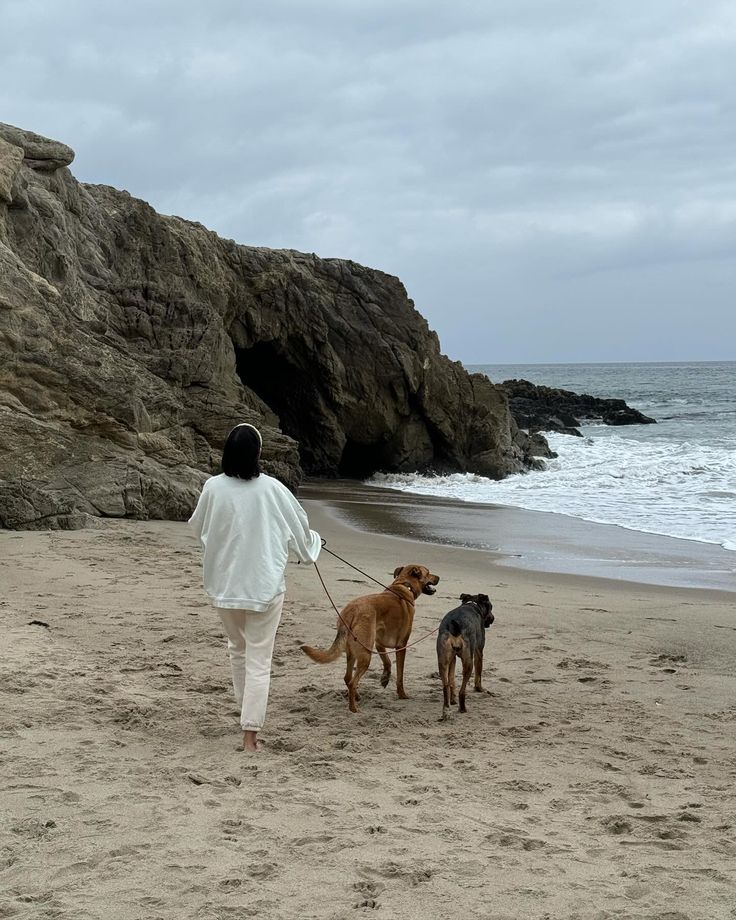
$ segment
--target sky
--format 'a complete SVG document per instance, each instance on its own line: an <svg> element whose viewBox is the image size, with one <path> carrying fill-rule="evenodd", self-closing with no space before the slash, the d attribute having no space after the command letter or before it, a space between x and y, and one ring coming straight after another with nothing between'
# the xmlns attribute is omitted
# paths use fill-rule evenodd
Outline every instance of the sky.
<svg viewBox="0 0 736 920"><path fill-rule="evenodd" d="M0 32L6 36L0 61L0 120L64 141L78 153L72 169L78 179L124 188L164 213L179 214L245 244L294 248L323 256L346 258L398 275L451 358L469 363L724 360L736 359L736 5L730 0L286 0L134 0L112 5L90 0L0 0Z"/></svg>

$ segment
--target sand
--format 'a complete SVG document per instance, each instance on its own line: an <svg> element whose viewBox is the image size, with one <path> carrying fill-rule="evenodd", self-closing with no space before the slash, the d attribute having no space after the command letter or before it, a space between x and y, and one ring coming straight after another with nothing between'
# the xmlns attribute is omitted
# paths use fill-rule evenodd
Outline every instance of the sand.
<svg viewBox="0 0 736 920"><path fill-rule="evenodd" d="M2 648L0 680L0 918L352 918L364 912L384 918L495 918L713 920L736 917L736 622L733 594L648 586L503 568L491 553L360 533L340 522L323 503L309 501L309 517L335 550L381 579L403 562L422 562L442 577L438 594L418 601L415 636L434 627L461 591L490 593L497 620L488 632L484 694L469 694L467 714L443 723L433 638L408 653L406 702L379 686L377 661L364 680L360 714L347 712L341 662L320 666L302 656L297 641L327 645L335 622L312 568L290 564L284 621L278 636L264 753L250 756L236 750L240 738L221 628L201 592L198 548L183 524L108 522L95 530L66 533L0 533ZM373 589L366 579L326 556L322 572L340 603Z"/></svg>

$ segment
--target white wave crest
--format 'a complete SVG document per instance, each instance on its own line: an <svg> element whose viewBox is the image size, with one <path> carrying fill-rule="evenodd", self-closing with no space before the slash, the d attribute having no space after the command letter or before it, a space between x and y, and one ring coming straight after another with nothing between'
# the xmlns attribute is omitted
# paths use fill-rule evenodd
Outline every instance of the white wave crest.
<svg viewBox="0 0 736 920"><path fill-rule="evenodd" d="M642 441L613 434L602 437L577 438L551 434L548 439L559 458L547 461L545 470L512 476L499 482L472 474L425 476L414 474L379 474L370 479L370 484L421 494L455 498L464 501L509 505L532 510L560 513L599 523L614 524L633 530L717 544L736 552L736 442L725 439L716 446L688 442Z"/></svg>

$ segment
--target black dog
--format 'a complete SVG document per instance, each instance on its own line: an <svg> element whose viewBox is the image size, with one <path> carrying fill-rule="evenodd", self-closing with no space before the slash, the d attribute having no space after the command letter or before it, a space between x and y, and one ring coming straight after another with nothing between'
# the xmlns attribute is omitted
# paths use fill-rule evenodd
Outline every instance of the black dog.
<svg viewBox="0 0 736 920"><path fill-rule="evenodd" d="M477 692L482 691L483 652L485 643L485 630L493 623L492 604L488 596L484 594L471 595L463 593L460 598L462 604L446 614L441 623L436 643L439 673L443 686L443 718L447 718L449 706L455 704L455 658L460 657L463 667L462 684L459 693L459 712L466 713L465 694L467 684L474 669L475 673L474 688Z"/></svg>

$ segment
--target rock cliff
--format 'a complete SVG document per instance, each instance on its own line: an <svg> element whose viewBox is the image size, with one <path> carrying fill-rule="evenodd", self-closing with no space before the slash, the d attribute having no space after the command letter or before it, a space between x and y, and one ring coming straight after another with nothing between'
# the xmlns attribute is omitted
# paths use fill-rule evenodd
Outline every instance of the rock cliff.
<svg viewBox="0 0 736 920"><path fill-rule="evenodd" d="M316 475L362 477L376 470L467 470L498 478L532 465L530 442L512 420L505 395L481 375L471 375L441 354L438 342L396 278L347 261L235 244L193 222L161 215L123 190L77 183L68 168L75 154L68 146L7 125L0 125L0 526L75 527L98 515L181 519L188 515L205 476L216 470L224 437L234 422L249 421L264 429L264 468L295 488L303 471Z"/></svg>

